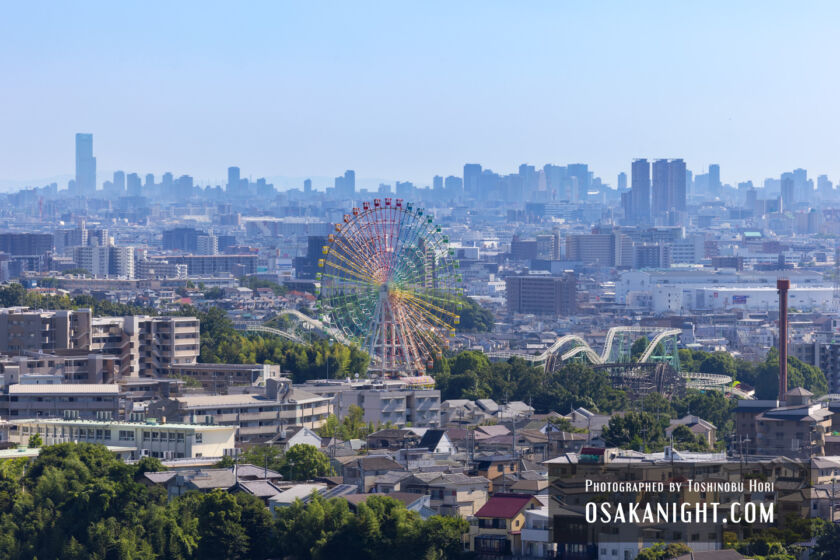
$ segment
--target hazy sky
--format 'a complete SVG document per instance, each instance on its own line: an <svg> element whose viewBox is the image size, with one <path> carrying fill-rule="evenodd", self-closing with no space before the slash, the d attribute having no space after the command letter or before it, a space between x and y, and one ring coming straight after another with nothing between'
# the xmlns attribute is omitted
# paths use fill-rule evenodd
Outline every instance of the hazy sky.
<svg viewBox="0 0 840 560"><path fill-rule="evenodd" d="M222 181L227 165L240 165L244 176L332 176L354 167L358 176L411 180L425 186L434 174L461 174L463 162L478 162L499 172L513 172L519 164L586 162L610 184L634 157L685 157L689 168L701 173L713 161L721 164L723 181L758 180L798 166L840 181L838 81L840 3L702 2L359 2L202 2L2 2L0 10L0 179L23 182L74 173L73 135L92 131L99 171L171 172Z"/></svg>

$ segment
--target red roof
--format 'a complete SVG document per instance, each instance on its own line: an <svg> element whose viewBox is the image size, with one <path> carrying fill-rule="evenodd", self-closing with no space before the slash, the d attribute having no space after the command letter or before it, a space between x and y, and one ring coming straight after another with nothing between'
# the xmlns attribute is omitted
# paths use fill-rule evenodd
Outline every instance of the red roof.
<svg viewBox="0 0 840 560"><path fill-rule="evenodd" d="M534 499L532 495L512 493L496 493L476 512L475 516L481 518L499 518L510 519L517 515Z"/></svg>

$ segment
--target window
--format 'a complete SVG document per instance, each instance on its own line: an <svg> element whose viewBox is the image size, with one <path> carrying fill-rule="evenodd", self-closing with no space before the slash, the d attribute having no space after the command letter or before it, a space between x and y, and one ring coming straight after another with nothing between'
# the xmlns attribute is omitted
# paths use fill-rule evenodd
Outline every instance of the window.
<svg viewBox="0 0 840 560"><path fill-rule="evenodd" d="M203 434L200 433L196 433L195 436L195 443L202 443L203 438Z"/></svg>

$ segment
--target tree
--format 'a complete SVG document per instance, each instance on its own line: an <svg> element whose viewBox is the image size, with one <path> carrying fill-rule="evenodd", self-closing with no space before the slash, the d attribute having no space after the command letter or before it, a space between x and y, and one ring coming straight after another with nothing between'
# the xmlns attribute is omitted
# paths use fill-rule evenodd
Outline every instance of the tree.
<svg viewBox="0 0 840 560"><path fill-rule="evenodd" d="M256 445L246 450L239 458L239 463L246 464L251 464L260 467L266 467L278 471L283 468L283 453L280 447L269 445Z"/></svg>
<svg viewBox="0 0 840 560"><path fill-rule="evenodd" d="M308 444L296 444L287 451L280 466L280 472L284 474L288 473L290 480L310 480L320 476L329 476L333 471L327 456L315 447Z"/></svg>
<svg viewBox="0 0 840 560"><path fill-rule="evenodd" d="M794 357L788 356L788 388L791 389L800 386L810 391L816 396L827 394L828 386L824 373L816 367L808 365ZM772 348L768 353L764 363L759 365L755 381L756 397L760 399L779 399L778 391L779 365L779 356L777 348Z"/></svg>
<svg viewBox="0 0 840 560"><path fill-rule="evenodd" d="M646 412L628 412L622 416L613 416L602 432L602 437L608 447L618 447L638 449L655 448L661 448L664 444L664 425L651 414Z"/></svg>
<svg viewBox="0 0 840 560"><path fill-rule="evenodd" d="M730 354L723 352L715 352L704 359L700 364L698 372L725 375L734 377L736 374L736 364L734 359Z"/></svg>
<svg viewBox="0 0 840 560"><path fill-rule="evenodd" d="M461 306L459 310L459 323L456 327L456 330L464 332L491 332L494 326L495 318L492 312L478 304L473 298L463 296L458 299Z"/></svg>
<svg viewBox="0 0 840 560"><path fill-rule="evenodd" d="M246 557L249 549L248 537L241 524L242 506L231 494L219 489L215 489L203 497L197 511L199 540L198 547L198 556L204 559L235 560Z"/></svg>
<svg viewBox="0 0 840 560"><path fill-rule="evenodd" d="M680 556L691 553L691 549L684 543L671 543L667 545L664 543L657 543L652 546L644 549L640 551L636 558L638 560L671 560Z"/></svg>
<svg viewBox="0 0 840 560"><path fill-rule="evenodd" d="M28 447L33 448L38 448L42 446L43 442L40 434L36 433L30 436L28 442Z"/></svg>
<svg viewBox="0 0 840 560"><path fill-rule="evenodd" d="M837 556L838 551L840 551L840 528L835 524L826 524L823 529L819 537L810 557L814 560L834 560Z"/></svg>

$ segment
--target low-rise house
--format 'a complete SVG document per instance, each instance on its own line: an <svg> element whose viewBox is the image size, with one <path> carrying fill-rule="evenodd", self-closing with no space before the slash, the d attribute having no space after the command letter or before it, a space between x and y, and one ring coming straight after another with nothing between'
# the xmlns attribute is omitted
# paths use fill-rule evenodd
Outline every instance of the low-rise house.
<svg viewBox="0 0 840 560"><path fill-rule="evenodd" d="M426 449L430 452L436 454L450 455L455 452L455 447L444 430L440 429L427 429L420 440L416 447L419 449Z"/></svg>
<svg viewBox="0 0 840 560"><path fill-rule="evenodd" d="M519 471L518 461L514 459L511 455L499 454L498 455L480 456L476 456L473 460L473 466L470 473L475 476L482 476L490 481L490 492L494 492L494 481L506 475L516 475Z"/></svg>
<svg viewBox="0 0 840 560"><path fill-rule="evenodd" d="M702 436L710 448L714 447L716 440L716 427L711 423L695 415L687 415L681 418L670 420L670 424L665 431L666 437L670 437L674 430L679 426L686 426L695 436Z"/></svg>
<svg viewBox="0 0 840 560"><path fill-rule="evenodd" d="M415 431L408 429L401 429L387 428L379 430L368 435L366 439L368 449L375 450L393 450L415 448L422 438Z"/></svg>
<svg viewBox="0 0 840 560"><path fill-rule="evenodd" d="M429 507L430 496L426 495L412 493L398 492L388 494L388 497L398 500L410 511L416 511L423 519L427 519L437 513ZM355 512L359 504L363 503L376 494L350 494L342 496L347 500L351 510Z"/></svg>
<svg viewBox="0 0 840 560"><path fill-rule="evenodd" d="M565 416L570 422L574 428L580 429L584 429L589 433L591 437L596 437L600 435L604 428L609 422L611 416L594 413L582 407L573 410Z"/></svg>
<svg viewBox="0 0 840 560"><path fill-rule="evenodd" d="M291 505L297 500L302 500L308 497L314 492L319 492L326 489L327 485L319 483L304 483L302 484L297 484L288 488L269 498L268 503L273 514L277 507L286 507Z"/></svg>
<svg viewBox="0 0 840 560"><path fill-rule="evenodd" d="M525 511L542 508L542 504L533 496L527 494L501 493L491 496L485 504L476 512L470 528L470 550L480 555L510 556L522 550L522 541L521 534L526 522Z"/></svg>
<svg viewBox="0 0 840 560"><path fill-rule="evenodd" d="M342 470L343 483L348 484L356 485L361 493L367 493L372 489L376 481L377 477L392 471L400 471L405 470L401 465L389 457L382 455L369 455L354 458L351 460L343 463L343 472Z"/></svg>
<svg viewBox="0 0 840 560"><path fill-rule="evenodd" d="M400 481L402 490L408 492L427 494L431 496L430 507L435 510L441 515L458 516L466 518L475 514L487 501L490 483L486 478L478 476L471 476L461 473L413 473Z"/></svg>
<svg viewBox="0 0 840 560"><path fill-rule="evenodd" d="M165 488L169 498L180 496L190 491L208 492L215 489L230 491L236 487L237 483L236 477L232 469L199 469L197 470L165 471L161 472L146 472L141 479L142 483L149 485L158 485Z"/></svg>

